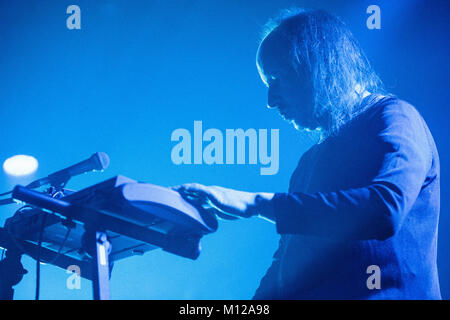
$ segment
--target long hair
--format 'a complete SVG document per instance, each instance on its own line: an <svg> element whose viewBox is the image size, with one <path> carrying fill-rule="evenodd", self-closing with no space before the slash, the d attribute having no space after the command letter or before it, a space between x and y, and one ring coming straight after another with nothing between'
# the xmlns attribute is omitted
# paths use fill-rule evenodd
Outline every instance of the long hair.
<svg viewBox="0 0 450 320"><path fill-rule="evenodd" d="M363 110L361 103L364 92L377 93L384 93L383 85L380 79L371 67L370 63L353 35L344 23L338 18L322 10L287 9L283 11L279 16L270 20L265 26L263 33L263 39L276 28L287 38L291 45L290 57L294 68L297 72L306 69L310 73L314 94L314 116L318 119L325 119L324 128L327 136L337 133L342 126Z"/></svg>

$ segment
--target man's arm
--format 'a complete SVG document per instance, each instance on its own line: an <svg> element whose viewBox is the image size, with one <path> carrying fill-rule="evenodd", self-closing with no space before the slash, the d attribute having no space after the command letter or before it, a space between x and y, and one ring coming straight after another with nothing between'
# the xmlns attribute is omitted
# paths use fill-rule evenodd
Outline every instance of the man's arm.
<svg viewBox="0 0 450 320"><path fill-rule="evenodd" d="M369 185L364 187L325 193L276 193L272 200L274 210L271 218L276 221L277 232L281 234L304 234L347 237L361 239L385 239L393 235L399 228L406 215L412 207L422 187L431 164L431 150L428 143L422 120L416 109L403 102L386 106L376 116L373 120L375 131L374 140L366 143L373 143L373 150L380 155L380 162L378 172Z"/></svg>
<svg viewBox="0 0 450 320"><path fill-rule="evenodd" d="M219 187L209 187L197 184L187 184L175 189L207 199L219 210L241 217L248 217L257 215L276 222L277 232L281 234L304 234L324 236L334 236L361 239L385 239L393 235L399 228L404 218L413 205L422 187L431 164L431 154L421 117L413 107L403 102L385 106L382 110L377 112L372 122L374 129L373 141L366 141L373 145L374 155L380 159L378 172L369 185L360 188L324 193L252 193Z"/></svg>

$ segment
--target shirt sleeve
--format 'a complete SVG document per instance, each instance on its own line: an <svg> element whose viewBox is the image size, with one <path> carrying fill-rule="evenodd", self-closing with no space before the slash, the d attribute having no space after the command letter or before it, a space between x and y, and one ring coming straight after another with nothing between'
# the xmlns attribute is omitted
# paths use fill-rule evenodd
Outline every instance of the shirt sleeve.
<svg viewBox="0 0 450 320"><path fill-rule="evenodd" d="M395 234L400 227L404 219L416 200L425 180L427 172L431 165L431 150L429 146L423 120L415 108L405 102L399 101L383 107L372 117L374 159L379 159L378 170L367 186L358 188L324 193L303 193L299 192L285 193L276 193L272 201L274 209L277 232L281 234L302 234L322 236L335 236L340 238L371 239L384 240Z"/></svg>

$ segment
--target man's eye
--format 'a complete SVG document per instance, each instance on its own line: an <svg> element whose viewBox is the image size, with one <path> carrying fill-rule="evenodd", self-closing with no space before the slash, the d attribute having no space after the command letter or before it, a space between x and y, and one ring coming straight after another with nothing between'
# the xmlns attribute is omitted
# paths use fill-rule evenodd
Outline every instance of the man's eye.
<svg viewBox="0 0 450 320"><path fill-rule="evenodd" d="M280 80L279 79L277 76L271 75L270 75L268 79L268 83L269 85L274 83Z"/></svg>

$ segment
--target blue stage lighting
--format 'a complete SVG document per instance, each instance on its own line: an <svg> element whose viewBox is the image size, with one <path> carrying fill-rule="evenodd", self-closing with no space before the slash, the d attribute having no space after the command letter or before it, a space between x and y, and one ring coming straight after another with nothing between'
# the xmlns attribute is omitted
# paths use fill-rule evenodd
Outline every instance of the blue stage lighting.
<svg viewBox="0 0 450 320"><path fill-rule="evenodd" d="M38 167L38 163L37 159L31 156L25 155L15 155L5 160L3 164L3 168L5 172L9 175L16 176L25 176L34 173Z"/></svg>

